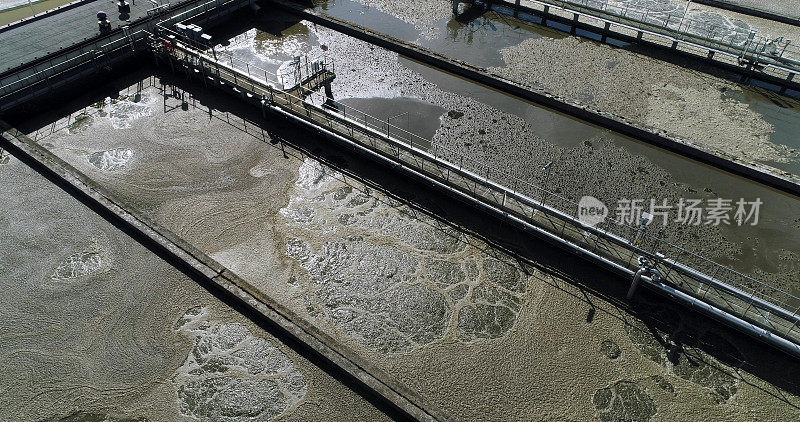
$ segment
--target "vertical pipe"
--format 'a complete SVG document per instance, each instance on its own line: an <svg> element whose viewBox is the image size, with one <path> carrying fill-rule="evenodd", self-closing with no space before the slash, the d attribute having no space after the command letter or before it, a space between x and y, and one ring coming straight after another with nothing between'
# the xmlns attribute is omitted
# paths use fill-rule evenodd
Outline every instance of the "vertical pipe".
<svg viewBox="0 0 800 422"><path fill-rule="evenodd" d="M626 296L627 300L631 300L636 290L641 279L642 274L647 270L644 268L640 268L635 274L633 278L632 282Z"/></svg>

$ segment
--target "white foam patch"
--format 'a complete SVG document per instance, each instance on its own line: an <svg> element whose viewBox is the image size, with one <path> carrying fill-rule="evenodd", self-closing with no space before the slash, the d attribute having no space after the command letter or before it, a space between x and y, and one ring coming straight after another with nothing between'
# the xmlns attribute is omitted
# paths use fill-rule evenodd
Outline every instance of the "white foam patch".
<svg viewBox="0 0 800 422"><path fill-rule="evenodd" d="M100 170L110 172L114 172L126 167L133 155L133 151L126 148L117 148L115 149L95 152L88 155L87 160L94 166Z"/></svg>
<svg viewBox="0 0 800 422"><path fill-rule="evenodd" d="M274 170L271 166L266 163L260 163L255 166L249 169L249 173L252 177L257 178L262 178L270 174L274 174Z"/></svg>
<svg viewBox="0 0 800 422"><path fill-rule="evenodd" d="M130 128L133 121L152 115L159 101L158 97L142 91L140 101L137 102L128 97L118 100L109 100L105 110L107 114L106 116L109 120L115 129L126 129Z"/></svg>
<svg viewBox="0 0 800 422"><path fill-rule="evenodd" d="M173 379L176 388L181 414L203 421L242 422L263 422L272 420L296 407L306 396L307 380L287 356L270 342L254 335L243 325L236 323L226 323L210 320L208 310L203 307L196 307L189 310L176 324L177 332L194 337L193 347L184 363L177 371Z"/></svg>
<svg viewBox="0 0 800 422"><path fill-rule="evenodd" d="M6 151L2 149L0 149L0 165L4 165L9 163L10 162L11 154Z"/></svg>
<svg viewBox="0 0 800 422"><path fill-rule="evenodd" d="M411 350L449 336L468 342L483 338L498 338L507 334L515 322L525 293L527 279L516 265L489 257L469 244L462 233L440 225L428 217L416 215L404 205L366 189L362 191L342 182L341 175L308 158L300 167L298 179L288 205L280 210L287 236L286 255L298 262L309 278L299 281L309 315L328 318L341 329L375 350L392 353Z"/></svg>
<svg viewBox="0 0 800 422"><path fill-rule="evenodd" d="M54 280L68 280L86 276L100 271L103 267L104 261L102 255L96 247L75 253L65 258L57 267L54 271L51 277Z"/></svg>

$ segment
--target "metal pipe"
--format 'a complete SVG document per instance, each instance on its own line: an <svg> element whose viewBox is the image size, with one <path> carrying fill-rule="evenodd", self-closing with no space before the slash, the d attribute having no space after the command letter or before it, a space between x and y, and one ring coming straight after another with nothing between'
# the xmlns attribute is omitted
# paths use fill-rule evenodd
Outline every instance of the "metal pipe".
<svg viewBox="0 0 800 422"><path fill-rule="evenodd" d="M631 300L640 282L643 275L649 271L645 268L640 268L635 274L632 282L626 296L627 300Z"/></svg>
<svg viewBox="0 0 800 422"><path fill-rule="evenodd" d="M276 105L271 105L270 108L277 113L311 128L322 134L348 145L359 152L387 163L393 168L398 169L446 191L466 202L471 203L520 225L533 232L546 240L578 255L587 260L597 263L618 274L629 277L635 275L633 271L577 245L571 243L516 216L509 214L498 208L457 190L446 184L415 170L407 165L397 165L397 161L371 150L357 142L353 141L304 119L299 118ZM800 358L800 346L778 335L774 335L766 330L735 316L708 303L704 302L666 284L654 281L641 273L639 281L648 288L668 297L693 309L712 317L762 341L796 358Z"/></svg>
<svg viewBox="0 0 800 422"><path fill-rule="evenodd" d="M629 297L634 294L636 286L643 282L650 282L656 285L666 285L660 282L662 277L650 262L661 263L679 270L698 282L713 285L715 289L737 297L746 293L693 269L645 251L609 232L585 226L569 215L520 195L486 178L463 169L455 170L455 166L429 153L394 139L388 131L384 136L380 129L373 129L335 113L331 113L323 108L303 102L309 112L313 109L327 118L332 128L333 119L342 122L351 129L355 127L371 139L380 139L397 148L399 158L401 149L416 157L433 162L445 168L454 170L470 185L470 180L475 185L479 184L493 191L502 193L504 197L512 196L521 203L530 205L531 209L539 209L550 215L562 220L564 229L568 222L577 229L594 234L608 242L615 243L634 254L641 250L639 262L641 268L635 273L629 268L583 246L576 239L562 238L557 234L552 233L524 217L516 215L514 211L497 204L489 199L479 198L460 188L451 185L414 168L414 164L385 153L372 151L357 140L348 140L342 136L321 127L311 119L297 116L282 109L283 105L271 104L271 108L282 112L313 127L318 131L328 133L363 149L395 166L399 163L401 167L450 192L467 201L519 224L569 251L588 258L618 273L634 277L634 284L629 291ZM760 302L750 301L756 306L763 306L775 310L781 307L759 299ZM729 318L754 325L730 313L735 310L732 306L730 311L719 311ZM240 71L232 67L230 71L235 78ZM176 48L185 48L181 43L176 43ZM685 295L701 301L690 294L681 292ZM705 302L706 306L715 306ZM386 123L390 128L389 118ZM752 295L746 297L751 300Z"/></svg>

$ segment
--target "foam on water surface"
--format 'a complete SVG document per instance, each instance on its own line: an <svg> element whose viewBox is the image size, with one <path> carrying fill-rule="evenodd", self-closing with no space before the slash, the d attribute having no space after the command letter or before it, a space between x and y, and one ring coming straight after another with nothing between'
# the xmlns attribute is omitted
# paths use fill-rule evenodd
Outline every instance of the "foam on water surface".
<svg viewBox="0 0 800 422"><path fill-rule="evenodd" d="M341 181L341 175L308 158L301 167L290 203L280 211L286 226L286 254L299 264L309 279L299 284L308 312L313 316L327 319L374 350L390 353L408 351L447 337L467 342L503 337L513 327L525 296L527 278L516 265L486 255L460 232L427 216L419 215L405 205L366 188L362 191Z"/></svg>
<svg viewBox="0 0 800 422"><path fill-rule="evenodd" d="M88 107L83 111L71 117L66 128L67 133L72 134L84 133L94 125L106 121L115 129L129 129L134 121L153 115L160 102L160 95L150 89L132 94L121 95L117 98L108 97ZM54 126L61 126L60 121Z"/></svg>
<svg viewBox="0 0 800 422"><path fill-rule="evenodd" d="M131 127L131 122L133 121L153 114L154 107L158 102L158 97L142 93L140 101L136 101L135 97L124 96L117 100L113 100L109 101L107 113L107 117L115 129L126 129Z"/></svg>
<svg viewBox="0 0 800 422"><path fill-rule="evenodd" d="M748 24L740 20L729 18L722 14L704 10L698 11L688 9L685 3L677 3L671 0L584 0L575 3L587 4L592 7L607 9L612 13L624 13L634 19L642 20L650 24L661 26L665 25L672 29L685 31L695 35L718 39L724 38L734 44L743 44L747 39L747 34L751 28Z"/></svg>
<svg viewBox="0 0 800 422"><path fill-rule="evenodd" d="M100 170L105 171L112 172L125 168L133 155L133 151L126 148L115 148L115 149L103 151L99 151L92 153L87 156L87 161Z"/></svg>
<svg viewBox="0 0 800 422"><path fill-rule="evenodd" d="M708 330L701 325L695 326L681 320L679 326L683 333L670 335L656 328L651 327L638 320L631 320L625 327L630 340L642 355L662 366L671 374L705 388L711 399L718 403L727 403L738 393L740 380L735 371L723 362L698 348L687 344L681 344L680 335L699 339L705 344L724 351L724 355L734 360L741 360L742 356L738 349L726 339L712 331ZM665 309L654 306L653 313L667 313Z"/></svg>
<svg viewBox="0 0 800 422"><path fill-rule="evenodd" d="M185 362L177 371L173 379L176 390L181 413L201 421L246 422L263 422L270 421L294 408L304 399L307 389L307 380L289 358L269 341L254 335L246 326L236 323L227 323L211 320L208 310L203 307L196 307L189 310L176 324L177 331L184 335L193 337L193 346Z"/></svg>
<svg viewBox="0 0 800 422"><path fill-rule="evenodd" d="M619 381L607 387L596 391L593 397L593 400L597 410L597 415L600 421L607 422L618 422L622 421L635 422L648 422L657 411L657 407L654 401L644 388L639 383L627 381Z"/></svg>
<svg viewBox="0 0 800 422"><path fill-rule="evenodd" d="M68 280L75 279L97 273L102 271L106 265L107 260L95 241L92 245L81 251L72 254L63 259L55 269L50 278L54 280Z"/></svg>

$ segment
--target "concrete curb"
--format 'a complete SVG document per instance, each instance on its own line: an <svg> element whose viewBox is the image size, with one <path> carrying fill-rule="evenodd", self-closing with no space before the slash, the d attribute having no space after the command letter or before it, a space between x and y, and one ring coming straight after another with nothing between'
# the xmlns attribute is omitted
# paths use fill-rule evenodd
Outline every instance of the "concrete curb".
<svg viewBox="0 0 800 422"><path fill-rule="evenodd" d="M231 296L266 320L328 364L332 365L339 373L357 382L365 391L399 413L402 420L436 421L452 420L391 376L277 302L189 243L116 198L79 171L4 122L0 120L0 146L45 176L56 179L57 184L146 247L155 248L168 257L168 262L180 270L191 273L196 280Z"/></svg>
<svg viewBox="0 0 800 422"><path fill-rule="evenodd" d="M268 0L273 4L313 22L361 40L387 49L425 64L536 103L563 113L679 154L689 158L796 196L800 196L800 177L768 166L750 162L744 162L723 152L705 148L694 144L686 140L671 136L665 132L642 126L621 116L594 109L587 106L558 96L541 89L523 85L506 79L485 69L445 57L424 48L340 19L281 0Z"/></svg>

